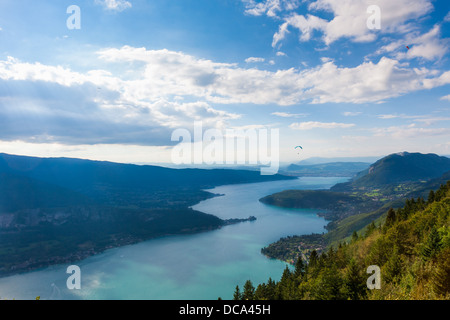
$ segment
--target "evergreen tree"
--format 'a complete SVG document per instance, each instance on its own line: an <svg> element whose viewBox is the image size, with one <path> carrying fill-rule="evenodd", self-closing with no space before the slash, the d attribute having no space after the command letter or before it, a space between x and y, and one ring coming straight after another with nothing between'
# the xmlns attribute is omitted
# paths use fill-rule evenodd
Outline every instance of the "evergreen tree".
<svg viewBox="0 0 450 320"><path fill-rule="evenodd" d="M303 261L302 256L301 254L300 254L295 265L294 276L294 278L298 281L302 278L305 273L306 269L305 271L306 266Z"/></svg>
<svg viewBox="0 0 450 320"><path fill-rule="evenodd" d="M258 285L255 291L253 299L256 300L267 300L267 285L264 283Z"/></svg>
<svg viewBox="0 0 450 320"><path fill-rule="evenodd" d="M242 294L241 294L239 286L237 285L235 289L234 295L233 296L233 300L242 300Z"/></svg>
<svg viewBox="0 0 450 320"><path fill-rule="evenodd" d="M242 300L253 300L255 292L255 289L251 281L252 280L247 280L244 285L243 289Z"/></svg>
<svg viewBox="0 0 450 320"><path fill-rule="evenodd" d="M273 278L269 278L266 288L266 298L269 300L275 300L276 298L276 282L271 279Z"/></svg>
<svg viewBox="0 0 450 320"><path fill-rule="evenodd" d="M450 297L450 248L446 248L439 256L437 259L434 270L432 282L433 287L433 291L439 296L443 298L449 299Z"/></svg>
<svg viewBox="0 0 450 320"><path fill-rule="evenodd" d="M372 221L372 223L366 228L365 237L368 237L375 229L376 231L376 226L374 221Z"/></svg>
<svg viewBox="0 0 450 320"><path fill-rule="evenodd" d="M279 299L284 300L289 300L291 296L291 292L290 292L292 280L292 274L287 264L284 270L280 281L277 286L278 288Z"/></svg>
<svg viewBox="0 0 450 320"><path fill-rule="evenodd" d="M346 298L342 291L343 285L343 280L340 276L339 271L334 267L327 267L323 269L318 278L318 281L313 291L314 298L320 300L341 300Z"/></svg>
<svg viewBox="0 0 450 320"><path fill-rule="evenodd" d="M358 239L358 234L355 230L352 235L352 243L356 242Z"/></svg>
<svg viewBox="0 0 450 320"><path fill-rule="evenodd" d="M346 271L344 280L345 284L345 292L349 299L353 300L357 300L365 298L367 292L366 289L367 289L366 284L366 280L356 262L354 259L351 259Z"/></svg>
<svg viewBox="0 0 450 320"><path fill-rule="evenodd" d="M395 245L393 251L384 267L384 272L381 274L383 274L386 281L387 282L397 282L398 279L401 274L402 270L402 263L401 258L398 252L398 247L396 246Z"/></svg>
<svg viewBox="0 0 450 320"><path fill-rule="evenodd" d="M433 202L434 202L435 198L435 194L433 190L430 190L429 194L428 195L428 200L427 200L429 204Z"/></svg>
<svg viewBox="0 0 450 320"><path fill-rule="evenodd" d="M318 260L318 255L316 250L313 250L310 255L309 260L309 265L310 267L314 267L317 264Z"/></svg>
<svg viewBox="0 0 450 320"><path fill-rule="evenodd" d="M394 209L392 208L391 207L388 211L387 216L385 222L385 228L389 228L390 227L395 223L396 219L396 213Z"/></svg>
<svg viewBox="0 0 450 320"><path fill-rule="evenodd" d="M421 251L422 258L425 260L431 259L437 254L441 247L441 241L439 233L434 226L431 229L426 241Z"/></svg>

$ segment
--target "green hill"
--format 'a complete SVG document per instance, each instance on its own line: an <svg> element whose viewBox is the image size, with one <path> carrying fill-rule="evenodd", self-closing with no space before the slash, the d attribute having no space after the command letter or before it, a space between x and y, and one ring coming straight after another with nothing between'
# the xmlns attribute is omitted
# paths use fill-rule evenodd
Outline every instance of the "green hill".
<svg viewBox="0 0 450 320"><path fill-rule="evenodd" d="M360 162L331 162L329 163L325 163L308 165L296 164L292 164L283 169L281 172L289 175L302 176L325 176L348 177L352 177L356 174L364 170L369 167L370 163Z"/></svg>
<svg viewBox="0 0 450 320"><path fill-rule="evenodd" d="M394 185L402 183L424 181L439 177L450 170L450 158L445 157L434 154L426 154L402 152L384 157L373 164L367 169L361 172L350 182L336 185L330 189L333 191L348 191L356 189L371 188L380 188Z"/></svg>
<svg viewBox="0 0 450 320"><path fill-rule="evenodd" d="M444 185L435 192L431 192L429 200L425 201L421 198L408 200L402 208L388 210L378 225L371 223L366 227L364 233L354 233L351 239L344 241L319 253L313 249L308 252L298 250L294 271L286 268L280 281L269 280L265 283L258 284L256 289L250 279L245 283L243 293L238 286L235 292L235 299L262 300L296 300L300 299L311 300L360 300L364 299L377 300L419 300L450 299L450 180ZM369 276L367 268L374 265L380 268L381 283L379 289L368 289L366 283Z"/></svg>
<svg viewBox="0 0 450 320"><path fill-rule="evenodd" d="M188 169L171 169L154 166L143 166L64 158L38 158L0 154L0 276L31 270L53 264L72 262L103 251L108 248L115 247L166 235L200 232L219 228L229 224L241 222L246 219L223 220L214 216L190 209L191 206L214 195L203 190L225 184L257 182L294 178L279 175L263 176L255 171L216 169L212 170Z"/></svg>

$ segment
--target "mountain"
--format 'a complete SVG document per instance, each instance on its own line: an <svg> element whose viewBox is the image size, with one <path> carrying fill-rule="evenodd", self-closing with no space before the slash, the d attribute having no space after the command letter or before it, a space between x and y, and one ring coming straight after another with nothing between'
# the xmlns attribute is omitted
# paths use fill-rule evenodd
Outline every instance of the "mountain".
<svg viewBox="0 0 450 320"><path fill-rule="evenodd" d="M175 201L188 206L195 204L188 199L194 194L202 193L201 189L208 189L220 185L269 181L293 178L279 175L267 176L262 176L259 172L243 170L219 169L206 170L202 169L173 169L155 166L123 164L109 162L62 158L42 158L18 156L5 154L0 154L0 172L24 177L74 191L89 197L102 204L123 206L129 205L149 208L157 206L173 206Z"/></svg>
<svg viewBox="0 0 450 320"><path fill-rule="evenodd" d="M283 207L296 208L312 208L325 209L317 213L330 221L326 228L328 232L320 237L321 242L328 245L338 243L356 231L360 230L373 221L379 220L391 208L399 208L409 199L418 197L423 201L427 199L431 190L439 189L441 185L445 185L450 179L450 159L434 154L425 154L403 152L387 156L375 162L367 169L356 175L352 181L338 184L327 190L287 190L259 199L264 203ZM275 243L285 254L289 255L293 253L292 248L296 248L294 244L307 243L311 239L302 236L294 241L290 241L292 246L286 247L284 243L280 242ZM314 239L315 244L319 241Z"/></svg>
<svg viewBox="0 0 450 320"><path fill-rule="evenodd" d="M360 162L333 162L329 163L326 163L310 165L291 164L281 171L283 174L299 176L325 176L348 177L352 177L358 173L364 170L370 166L370 163Z"/></svg>
<svg viewBox="0 0 450 320"><path fill-rule="evenodd" d="M254 287L250 278L244 286L244 294L240 295L239 286L235 291L235 300L384 300L450 300L450 180L437 190L433 190L435 196L425 202L422 198L407 200L402 208L386 210L383 219L374 223L369 223L363 232L354 233L350 239L345 239L334 246L322 247L321 235L309 235L309 243L305 243L307 238L297 236L284 238L261 251L268 256L289 260L296 266L290 270L287 266L279 282L271 279ZM374 270L370 271L369 267L376 266L379 273L377 289L369 288Z"/></svg>
<svg viewBox="0 0 450 320"><path fill-rule="evenodd" d="M367 169L361 172L350 182L336 185L331 189L334 191L342 191L361 188L370 188L383 187L396 184L403 183L424 181L439 177L450 170L450 158L445 157L434 154L426 154L402 152L387 156L377 161Z"/></svg>
<svg viewBox="0 0 450 320"><path fill-rule="evenodd" d="M259 182L295 178L278 175L262 176L259 172L253 171L225 169L204 170L198 169L172 169L154 166L144 166L65 158L39 158L0 154L0 276L47 266L53 264L73 262L113 247L134 243L161 236L208 231L234 223L249 221L255 218L222 220L217 217L191 209L190 206L215 195L203 190L226 184Z"/></svg>
<svg viewBox="0 0 450 320"><path fill-rule="evenodd" d="M381 158L379 157L336 157L332 158L318 157L312 157L300 161L293 164L298 165L309 165L322 164L338 162L355 162L372 163Z"/></svg>
<svg viewBox="0 0 450 320"><path fill-rule="evenodd" d="M1 172L0 175L0 215L3 213L14 212L25 209L67 207L78 205L86 205L93 204L94 201L83 195L74 191L26 177L9 173Z"/></svg>

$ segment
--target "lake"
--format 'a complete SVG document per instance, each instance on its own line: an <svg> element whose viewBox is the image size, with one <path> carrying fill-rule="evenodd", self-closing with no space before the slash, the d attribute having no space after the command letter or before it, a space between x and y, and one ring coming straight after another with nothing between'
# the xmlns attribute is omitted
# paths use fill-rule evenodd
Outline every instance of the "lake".
<svg viewBox="0 0 450 320"><path fill-rule="evenodd" d="M76 263L81 269L81 290L68 290L65 283L69 276L66 272L68 265L57 265L28 273L16 275L0 279L0 299L34 299L37 295L44 299L96 299L107 300L111 299L182 300L215 300L219 297L231 300L236 284L242 288L245 281L251 279L255 287L258 283L267 281L269 277L278 281L286 265L284 262L267 258L260 253L261 248L285 236L325 232L324 226L328 223L317 215L318 210L278 208L262 204L258 200L266 195L289 189L327 189L337 183L347 181L347 178L325 177L303 177L293 180L221 186L207 191L222 195L201 202L193 207L197 210L218 216L222 219L256 217L257 221L245 222L228 226L213 231L190 235L164 237L136 244L108 250L103 253Z"/></svg>

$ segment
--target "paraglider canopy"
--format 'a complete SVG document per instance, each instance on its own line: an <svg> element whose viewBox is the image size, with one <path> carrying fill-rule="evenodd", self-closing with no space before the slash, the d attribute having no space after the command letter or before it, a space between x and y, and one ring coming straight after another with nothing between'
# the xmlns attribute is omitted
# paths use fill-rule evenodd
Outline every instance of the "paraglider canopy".
<svg viewBox="0 0 450 320"><path fill-rule="evenodd" d="M299 148L304 149L300 146L296 146L295 149Z"/></svg>

